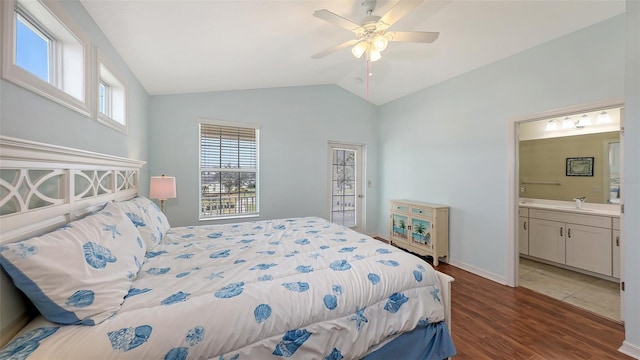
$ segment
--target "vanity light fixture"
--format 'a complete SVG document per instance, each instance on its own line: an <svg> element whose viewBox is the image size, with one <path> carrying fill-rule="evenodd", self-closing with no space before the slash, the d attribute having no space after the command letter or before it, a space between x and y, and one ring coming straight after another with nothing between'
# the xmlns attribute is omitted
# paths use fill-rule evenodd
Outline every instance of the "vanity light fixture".
<svg viewBox="0 0 640 360"><path fill-rule="evenodd" d="M545 128L545 131L554 131L558 129L558 125L557 121L552 119L553 120L549 120Z"/></svg>
<svg viewBox="0 0 640 360"><path fill-rule="evenodd" d="M598 116L596 122L596 124L608 124L612 122L610 117L608 113L606 111L602 111Z"/></svg>
<svg viewBox="0 0 640 360"><path fill-rule="evenodd" d="M575 123L576 128L582 129L583 128L592 124L591 118L586 114L583 114L582 116L576 124Z"/></svg>
<svg viewBox="0 0 640 360"><path fill-rule="evenodd" d="M567 129L574 128L575 126L575 124L570 117L565 117L563 121L562 122L562 129Z"/></svg>

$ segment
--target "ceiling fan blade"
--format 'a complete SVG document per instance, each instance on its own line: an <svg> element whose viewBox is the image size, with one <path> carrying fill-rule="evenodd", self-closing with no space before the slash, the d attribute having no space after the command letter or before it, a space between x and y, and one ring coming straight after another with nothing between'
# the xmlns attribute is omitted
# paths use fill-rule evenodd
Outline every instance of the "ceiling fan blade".
<svg viewBox="0 0 640 360"><path fill-rule="evenodd" d="M351 31L354 31L361 26L352 22L352 21L338 15L325 9L315 11L313 15L316 17Z"/></svg>
<svg viewBox="0 0 640 360"><path fill-rule="evenodd" d="M327 49L312 56L313 59L319 59L324 57L332 53L355 44L360 40L355 39L340 44L333 47Z"/></svg>
<svg viewBox="0 0 640 360"><path fill-rule="evenodd" d="M438 39L440 33L436 32L403 32L400 31L396 32L388 32L389 41L404 42L429 43L431 43Z"/></svg>
<svg viewBox="0 0 640 360"><path fill-rule="evenodd" d="M400 0L396 5L387 12L380 20L380 21L385 23L388 27L392 25L412 10L423 2L423 0Z"/></svg>

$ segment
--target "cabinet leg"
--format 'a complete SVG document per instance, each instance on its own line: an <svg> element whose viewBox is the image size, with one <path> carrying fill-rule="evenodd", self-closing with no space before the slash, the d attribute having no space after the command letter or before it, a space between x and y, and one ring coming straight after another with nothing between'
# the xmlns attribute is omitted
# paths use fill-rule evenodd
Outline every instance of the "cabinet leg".
<svg viewBox="0 0 640 360"><path fill-rule="evenodd" d="M438 266L439 263L438 256L434 255L433 258L433 264L434 266Z"/></svg>

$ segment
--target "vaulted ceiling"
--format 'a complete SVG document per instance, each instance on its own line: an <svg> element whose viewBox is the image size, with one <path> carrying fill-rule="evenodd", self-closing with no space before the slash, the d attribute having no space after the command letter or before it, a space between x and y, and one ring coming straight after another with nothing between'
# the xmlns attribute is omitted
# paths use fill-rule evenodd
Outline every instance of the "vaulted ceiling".
<svg viewBox="0 0 640 360"><path fill-rule="evenodd" d="M566 1L524 0L495 1L475 0L424 1L390 28L397 31L435 31L440 33L439 39L431 44L391 42L380 60L369 65L372 76L367 78L366 61L355 58L348 47L316 61L310 56L325 49L354 38L354 33L312 16L315 10L325 9L358 23L366 16L358 0L311 1L303 0L210 0L206 1L148 0L80 0L83 5L145 88L151 95L328 84L335 84L375 104L380 105L617 15L625 12L625 0L570 0ZM394 6L397 1L378 0L374 15L381 16Z"/></svg>

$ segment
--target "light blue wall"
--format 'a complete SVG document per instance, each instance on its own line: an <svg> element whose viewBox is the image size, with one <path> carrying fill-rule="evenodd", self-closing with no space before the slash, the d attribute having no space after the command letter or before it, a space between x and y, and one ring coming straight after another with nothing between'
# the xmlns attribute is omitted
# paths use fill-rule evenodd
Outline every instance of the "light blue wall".
<svg viewBox="0 0 640 360"><path fill-rule="evenodd" d="M384 234L388 230L387 210L383 205L392 198L407 198L451 205L450 224L450 251L451 261L483 272L496 279L508 279L509 242L513 241L508 231L508 164L509 134L514 120L551 110L621 99L625 100L625 141L624 150L626 219L640 218L640 62L639 58L640 36L640 2L627 0L627 14L618 16L463 75L382 106L379 113L379 158L380 162L378 232ZM625 235L624 270L626 275L625 312L626 341L635 349L640 349L640 292L639 263L635 259L640 252L640 222L628 220L624 224Z"/></svg>
<svg viewBox="0 0 640 360"><path fill-rule="evenodd" d="M640 275L640 263L637 258L640 253L640 201L640 3L636 0L627 0L626 5L626 34L627 38L626 57L626 72L624 134L624 168L623 181L625 212L623 220L624 248L623 264L626 287L625 296L625 311L624 315L626 335L626 342L635 348L636 356L640 356Z"/></svg>
<svg viewBox="0 0 640 360"><path fill-rule="evenodd" d="M450 205L450 254L452 261L481 269L496 278L507 279L509 242L507 205L509 133L513 119L548 110L624 97L624 16L619 16L507 58L380 107L379 156L381 172L379 201L381 205L394 198L405 198ZM379 206L378 231L385 234L388 224L385 206Z"/></svg>
<svg viewBox="0 0 640 360"><path fill-rule="evenodd" d="M125 157L147 161L148 155L148 108L149 96L129 69L79 2L61 2L75 22L86 32L98 49L108 56L128 85L128 118L129 128L127 136L92 119L3 79L0 82L0 133L3 135ZM143 194L148 192L148 181L141 181ZM141 179L149 179L146 165L141 174Z"/></svg>
<svg viewBox="0 0 640 360"><path fill-rule="evenodd" d="M328 141L335 141L365 144L367 153L366 177L374 182L367 194L367 232L375 231L377 201L375 187L377 175L377 110L374 106L336 86L322 86L280 88L255 90L215 92L183 95L152 96L150 138L152 151L150 165L152 175L168 174L176 177L178 198L166 202L166 212L173 226L198 224L198 132L197 119L202 118L260 125L260 219L267 219L300 216L318 216L326 218L329 214L327 179Z"/></svg>

